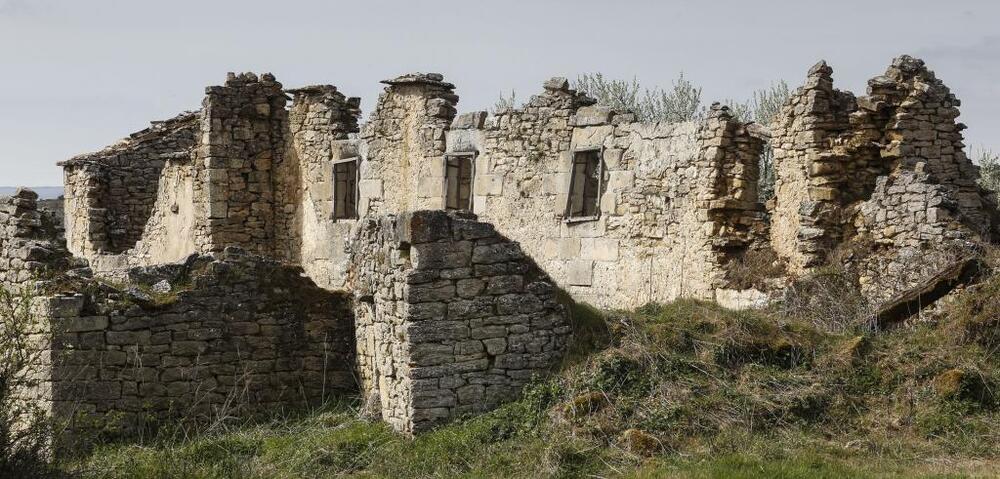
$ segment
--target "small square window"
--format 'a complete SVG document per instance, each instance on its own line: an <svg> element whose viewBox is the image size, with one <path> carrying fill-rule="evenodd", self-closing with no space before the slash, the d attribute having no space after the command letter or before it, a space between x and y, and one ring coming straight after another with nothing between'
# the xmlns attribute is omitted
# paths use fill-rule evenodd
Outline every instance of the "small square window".
<svg viewBox="0 0 1000 479"><path fill-rule="evenodd" d="M445 177L446 197L445 208L451 210L472 211L472 203L474 155L470 154L463 155L452 155L446 156L446 168Z"/></svg>
<svg viewBox="0 0 1000 479"><path fill-rule="evenodd" d="M588 219L597 218L600 213L600 200L603 177L603 164L601 160L601 151L597 149L574 152L566 214L567 219Z"/></svg>
<svg viewBox="0 0 1000 479"><path fill-rule="evenodd" d="M333 172L334 176L334 189L333 187L334 200L333 219L356 219L358 216L357 206L358 194L358 160L355 158L350 160L340 161L334 164Z"/></svg>

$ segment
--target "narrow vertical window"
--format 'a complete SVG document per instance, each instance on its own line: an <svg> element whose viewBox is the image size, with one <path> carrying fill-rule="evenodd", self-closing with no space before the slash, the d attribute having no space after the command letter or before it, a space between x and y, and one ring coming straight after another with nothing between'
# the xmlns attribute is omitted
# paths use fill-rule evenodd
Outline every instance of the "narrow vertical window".
<svg viewBox="0 0 1000 479"><path fill-rule="evenodd" d="M334 186L333 190L334 198L334 219L354 219L358 217L357 207L358 193L358 162L356 157L351 159L340 161L334 164Z"/></svg>
<svg viewBox="0 0 1000 479"><path fill-rule="evenodd" d="M446 209L455 210L472 211L472 197L474 154L446 155L446 170L445 174L446 184Z"/></svg>
<svg viewBox="0 0 1000 479"><path fill-rule="evenodd" d="M600 212L599 206L603 173L602 169L601 152L596 150L574 151L566 215L568 219L587 219L599 217Z"/></svg>

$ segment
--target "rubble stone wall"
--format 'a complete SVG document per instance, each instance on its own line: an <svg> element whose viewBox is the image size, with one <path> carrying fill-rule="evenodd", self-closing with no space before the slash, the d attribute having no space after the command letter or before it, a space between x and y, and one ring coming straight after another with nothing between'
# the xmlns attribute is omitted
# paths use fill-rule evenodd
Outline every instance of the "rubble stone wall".
<svg viewBox="0 0 1000 479"><path fill-rule="evenodd" d="M334 195L333 162L358 157L357 141L350 138L350 134L359 132L357 121L360 114L360 98L347 98L331 85L320 85L288 90L294 97L289 113L290 143L283 169L279 172L282 176L279 203L286 207L293 204L295 213L288 215L282 229L297 232L284 246L293 262L302 265L308 275L321 286L329 288L342 288L347 275L346 243L355 224L355 219L334 219Z"/></svg>
<svg viewBox="0 0 1000 479"><path fill-rule="evenodd" d="M758 140L723 107L714 108L706 121L686 124L641 124L631 114L617 114L570 89L565 79L554 79L524 107L489 118L481 112L456 117L454 86L437 74L410 74L385 81L387 87L358 140L349 136L357 130L358 100L345 98L331 86L313 86L288 91L293 97L292 109L285 111L286 96L272 76L232 75L223 86L208 88L202 110L187 121L201 130L196 145L178 152L156 152L159 158L172 155L189 161L166 164L158 173L160 196L147 217L144 237L123 255L85 253L100 272L178 260L195 251L210 252L232 244L303 268L320 286L343 288L350 263L345 247L357 218L333 219L333 162L357 156L359 164L357 203L359 218L445 207L446 154L474 153L473 211L496 225L503 234L522 243L527 252L573 297L604 307L627 307L684 296L714 299L717 290L726 287L725 264L742 251L763 225L756 199ZM574 149L600 148L603 166L600 214L586 222L564 219ZM101 228L87 219L94 209L81 208L79 198L102 198L103 190L85 182L71 195L79 231ZM122 157L153 156L132 143L114 150ZM172 145L161 126L143 137L161 136L155 144Z"/></svg>
<svg viewBox="0 0 1000 479"><path fill-rule="evenodd" d="M938 241L969 248L969 242L992 235L994 208L976 185L978 171L964 154L956 98L919 60L900 56L885 74L871 80L867 97L833 89L832 69L822 62L810 71L805 85L794 93L770 129L775 149L776 195L768 224L756 199L758 157L765 134L735 120L724 107L714 107L703 121L674 124L637 122L628 112L614 112L570 89L566 79L554 79L524 106L489 116L479 111L457 116L455 88L438 74L408 74L389 80L371 117L357 138L358 99L347 99L329 85L287 91L295 98L289 111L286 94L272 75L233 74L223 86L208 88L202 111L157 124L108 150L66 161L67 225L70 247L101 271L180 260L191 252L211 252L232 244L305 269L319 285L329 288L344 288L351 262L345 248L358 219L333 217L333 162L358 157L358 218L444 208L447 155L473 154L472 211L514 240L572 297L603 307L628 307L685 296L709 299L727 297L727 266L751 247L773 248L797 276L826 261L831 252L861 237L883 249L876 266L860 264L868 291L892 292L883 285L899 275L875 279L887 256L913 257ZM598 149L602 173L598 215L584 220L565 218L574 150ZM902 259L890 261L892 271L913 271Z"/></svg>
<svg viewBox="0 0 1000 479"><path fill-rule="evenodd" d="M147 230L147 224L154 214L155 206L164 196L173 194L174 190L160 188L167 185L161 184L161 175L165 168L189 168L198 142L199 121L195 113L186 113L169 120L155 123L150 128L136 133L118 143L98 152L75 157L64 162L66 227L68 246L74 254L90 257L123 253L131 249L142 239L158 241L171 241L170 234L153 238Z"/></svg>
<svg viewBox="0 0 1000 479"><path fill-rule="evenodd" d="M365 219L351 248L355 268L352 286L356 299L356 327L359 368L363 389L379 407L382 417L399 431L418 432L460 415L485 411L515 397L533 377L543 375L561 360L571 331L564 306L557 301L555 286L521 250L518 244L501 236L491 225L475 220L474 216L438 211L421 211L411 214Z"/></svg>
<svg viewBox="0 0 1000 479"><path fill-rule="evenodd" d="M207 87L202 109L201 132L203 137L197 159L204 166L196 169L195 191L197 223L195 233L196 242L203 252L220 251L227 246L237 245L251 252L283 260L289 260L278 253L287 250L276 246L282 242L287 243L295 232L282 227L287 224L285 205L277 203L275 192L281 190L272 173L284 162L288 127L287 99L280 83L270 74L257 75L246 73L230 76L224 86Z"/></svg>
<svg viewBox="0 0 1000 479"><path fill-rule="evenodd" d="M58 220L38 210L38 196L35 192L25 189L18 189L13 196L0 198L0 287L16 293L31 285L36 281L60 272L69 266L69 254L64 245Z"/></svg>
<svg viewBox="0 0 1000 479"><path fill-rule="evenodd" d="M208 87L202 109L160 123L100 152L79 156L62 163L66 172L67 223L72 251L90 260L94 269L110 277L130 268L180 261L193 253L216 252L231 244L284 262L303 266L318 283L329 288L341 287L346 276L347 259L343 246L354 221L332 220L332 161L358 156L357 141L348 136L358 131L359 98L346 98L330 85L308 87L287 91L295 96L291 109L286 109L287 95L271 75L231 74L224 85ZM118 214L120 206L134 201L107 194L110 189L147 193L140 212ZM130 232L141 231L139 235L130 234L127 242L107 238L113 225L107 218L127 218ZM121 176L145 187L120 188Z"/></svg>
<svg viewBox="0 0 1000 479"><path fill-rule="evenodd" d="M508 237L518 240L538 263L575 298L604 308L633 307L652 301L667 301L681 296L713 299L717 289L726 287L724 265L734 253L746 248L753 233L764 229L756 194L758 159L762 144L722 107L713 107L706 121L675 124L636 122L631 114L616 114L605 107L593 106L569 89L563 79L548 83L544 94L533 98L523 109L503 113L486 123L476 168L474 211ZM598 218L580 222L565 216L574 150L596 148L601 151L604 172Z"/></svg>
<svg viewBox="0 0 1000 479"><path fill-rule="evenodd" d="M128 287L120 288L78 277L74 293L38 298L37 304L49 348L42 357L44 381L36 397L44 402L57 419L72 421L71 428L87 429L96 425L126 432L155 425L157 421L182 419L204 421L228 414L242 417L273 414L293 408L318 405L337 394L357 390L353 372L354 336L350 296L323 290L300 276L301 270L280 265L230 248L217 261L209 257L193 257L185 264L132 270ZM159 284L152 289L142 284L155 281Z"/></svg>
<svg viewBox="0 0 1000 479"><path fill-rule="evenodd" d="M446 148L445 134L455 115L458 97L453 93L454 85L444 82L442 76L437 74L412 74L384 81L388 86L382 94L369 122L363 127L362 138L365 144L366 165L361 170L363 189L360 207L361 215L372 215L444 208L444 153Z"/></svg>
<svg viewBox="0 0 1000 479"><path fill-rule="evenodd" d="M521 243L530 256L575 298L604 307L628 307L685 296L713 299L717 289L727 287L724 265L763 231L762 213L756 198L758 159L762 143L722 107L715 107L706 121L681 124L639 124L631 114L617 114L569 88L566 79L554 79L524 107L488 117L484 111L457 116L446 128L441 124L455 112L452 90L439 76L409 75L390 82L367 129L367 171L384 192L383 206L369 206L368 211L401 212L417 207L443 209L445 197L445 155L474 153L473 212L496 226L501 233ZM604 173L599 216L583 222L565 218L573 151L586 148L600 149Z"/></svg>
<svg viewBox="0 0 1000 479"><path fill-rule="evenodd" d="M991 204L978 186L979 170L964 153L961 131L965 126L957 122L959 101L922 61L904 55L896 59L884 74L869 80L868 96L860 97L833 89L832 69L822 62L811 69L806 84L794 93L771 128L775 150L777 182L770 237L774 250L787 259L795 273L823 263L834 249L851 241L864 241L874 253L858 260L863 291L874 300L883 299L918 283L979 242L992 238Z"/></svg>
<svg viewBox="0 0 1000 479"><path fill-rule="evenodd" d="M919 60L903 56L870 82L866 97L834 89L831 67L818 63L767 130L738 121L725 106L713 105L699 122L647 123L604 107L555 78L523 106L489 115L478 111L457 116L455 87L438 74L408 74L389 80L367 124L358 128L359 103L326 84L285 91L272 75L232 74L222 86L208 87L202 110L159 123L105 150L65 161L68 249L88 260L96 272L128 282L133 271L171 271L179 265L134 270L130 267L182 262L193 253L217 255L218 260L189 260L190 288L175 279L155 294L87 280L81 296L57 296L42 307L52 323L51 392L52 407L69 408L68 397L79 395L86 413L122 411L137 418L151 402L154 416L167 414L208 383L212 405L235 390L237 364L254 366L254 403L266 408L314 399L328 388L348 387L347 372L356 364L364 390L393 427L414 433L464 413L482 411L514 396L533 375L544 373L564 352L569 329L555 289L602 308L625 308L683 297L711 299L767 297L757 290L733 291L732 263L750 250L771 248L787 263L790 277L807 273L841 250L869 298L879 300L916 284L995 236L997 208L977 185L978 170L964 154L957 99ZM59 245L57 229L48 228L31 193L21 192L0 204L0 282L16 286L74 262ZM596 213L586 218L567 217L575 152L590 151L601 161ZM472 156L471 212L445 212L448 155ZM357 217L336 217L334 162L355 159L357 163ZM759 155L768 136L774 147L776 194L768 216L757 200ZM353 317L347 300L334 289L346 289L354 295ZM231 246L269 259L251 259Z"/></svg>

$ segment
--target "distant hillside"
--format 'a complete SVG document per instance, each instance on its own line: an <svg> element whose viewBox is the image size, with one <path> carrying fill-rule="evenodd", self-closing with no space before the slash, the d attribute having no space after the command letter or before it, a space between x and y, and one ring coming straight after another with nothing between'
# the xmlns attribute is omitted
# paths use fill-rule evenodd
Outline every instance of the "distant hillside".
<svg viewBox="0 0 1000 479"><path fill-rule="evenodd" d="M57 198L63 194L64 190L63 186L41 186L37 187L29 187L39 194L40 199L53 199ZM17 187L5 186L0 186L0 197L4 196L8 196L12 194L16 191Z"/></svg>

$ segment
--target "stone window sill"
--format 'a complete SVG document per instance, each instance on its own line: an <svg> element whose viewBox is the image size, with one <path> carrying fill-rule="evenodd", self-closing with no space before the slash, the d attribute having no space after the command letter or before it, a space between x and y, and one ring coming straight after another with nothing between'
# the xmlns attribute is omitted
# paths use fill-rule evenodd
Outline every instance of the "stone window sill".
<svg viewBox="0 0 1000 479"><path fill-rule="evenodd" d="M595 221L599 219L599 216L596 215L592 216L574 217L564 218L563 222L568 224Z"/></svg>

